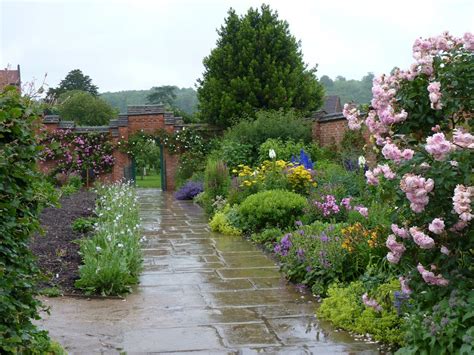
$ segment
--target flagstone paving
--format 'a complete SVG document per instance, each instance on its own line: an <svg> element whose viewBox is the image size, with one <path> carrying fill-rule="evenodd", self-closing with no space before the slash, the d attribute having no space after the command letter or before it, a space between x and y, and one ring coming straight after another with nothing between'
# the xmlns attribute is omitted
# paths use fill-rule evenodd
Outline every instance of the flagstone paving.
<svg viewBox="0 0 474 355"><path fill-rule="evenodd" d="M144 269L139 286L125 299L48 298L43 301L51 307L51 314L41 321L41 326L49 330L52 337L63 345L69 353L178 353L207 354L332 354L336 353L367 354L378 353L376 345L357 341L344 332L336 332L327 324L316 319L314 313L316 304L310 294L301 292L286 283L274 262L249 242L240 237L223 236L209 231L206 218L200 207L186 201L176 201L171 194L152 189L143 189L138 192L141 211L142 225L147 241L144 245Z"/></svg>

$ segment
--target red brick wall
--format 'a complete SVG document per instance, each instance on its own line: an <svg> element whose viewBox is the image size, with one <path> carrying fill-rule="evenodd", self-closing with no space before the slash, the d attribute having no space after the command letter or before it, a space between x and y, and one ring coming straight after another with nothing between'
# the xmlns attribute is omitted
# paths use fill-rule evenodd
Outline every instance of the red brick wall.
<svg viewBox="0 0 474 355"><path fill-rule="evenodd" d="M128 115L128 126L124 126L118 127L118 137L112 137L112 128L110 131L110 139L112 143L116 145L120 141L127 140L130 135L140 131L151 134L160 129L164 129L171 134L175 129L174 125L165 123L164 113L157 113L155 114L150 114ZM121 180L124 176L124 169L131 164L131 159L127 154L123 153L116 149L113 153L115 159L115 163L113 167L112 172L101 176L97 179L104 182L112 182ZM170 154L165 147L164 152L166 175L166 188L169 190L175 190L175 177L178 166L178 156ZM55 166L55 162L49 161L47 162L38 162L40 172L47 173ZM48 123L44 125L47 131L52 131L58 129L58 123Z"/></svg>
<svg viewBox="0 0 474 355"><path fill-rule="evenodd" d="M344 134L348 127L346 119L336 119L338 120L322 121L315 121L313 124L313 130L312 132L314 141L318 142L320 146L326 146L334 144L338 144L343 140Z"/></svg>
<svg viewBox="0 0 474 355"><path fill-rule="evenodd" d="M150 114L146 115L136 115L128 117L128 132L130 135L134 133L142 130L146 133L153 133L160 129L165 129L164 114Z"/></svg>

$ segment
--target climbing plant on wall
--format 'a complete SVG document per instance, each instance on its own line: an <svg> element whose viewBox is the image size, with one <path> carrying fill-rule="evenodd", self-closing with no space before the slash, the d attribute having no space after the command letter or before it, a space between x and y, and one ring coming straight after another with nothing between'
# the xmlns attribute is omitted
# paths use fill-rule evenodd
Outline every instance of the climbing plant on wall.
<svg viewBox="0 0 474 355"><path fill-rule="evenodd" d="M114 145L109 141L109 137L107 133L76 133L71 130L61 130L50 132L45 132L40 142L44 149L41 153L40 159L43 161L55 161L57 164L52 173L75 173L82 174L97 175L110 172L115 162L113 155Z"/></svg>

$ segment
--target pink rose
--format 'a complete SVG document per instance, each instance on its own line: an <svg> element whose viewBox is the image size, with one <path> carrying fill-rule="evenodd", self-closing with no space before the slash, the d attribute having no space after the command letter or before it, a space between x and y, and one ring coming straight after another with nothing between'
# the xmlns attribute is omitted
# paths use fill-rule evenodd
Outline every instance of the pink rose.
<svg viewBox="0 0 474 355"><path fill-rule="evenodd" d="M435 218L429 225L428 229L433 233L438 235L443 233L445 228L445 225L443 220L439 218Z"/></svg>

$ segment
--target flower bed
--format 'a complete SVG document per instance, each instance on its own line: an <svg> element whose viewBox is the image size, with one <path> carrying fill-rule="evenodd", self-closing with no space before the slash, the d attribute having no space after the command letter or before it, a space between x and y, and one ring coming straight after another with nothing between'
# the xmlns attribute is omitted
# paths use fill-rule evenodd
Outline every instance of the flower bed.
<svg viewBox="0 0 474 355"><path fill-rule="evenodd" d="M269 160L248 156L246 161L262 161L257 167L237 163L230 177L224 161L213 172L213 180L197 198L212 217L210 224L213 230L233 234L243 234L276 254L289 279L310 288L323 298L319 314L339 327L363 334L370 333L375 339L400 347L399 354L434 353L472 353L474 349L474 253L474 234L472 229L474 192L474 138L472 134L473 120L474 36L470 33L458 39L446 33L438 37L417 40L413 46L415 62L407 71L395 70L374 80L373 92L374 96L366 117L362 117L355 105L345 104L344 111L350 129L360 129L365 125L370 132L372 145L365 147L369 159L344 159L312 162L303 155L291 163L279 159L275 150L268 141ZM226 161L234 163L236 157L226 157ZM286 150L277 149L280 155Z"/></svg>
<svg viewBox="0 0 474 355"><path fill-rule="evenodd" d="M93 237L81 242L80 251L82 256L83 264L80 268L80 279L76 282L76 286L83 289L87 293L98 293L104 295L116 295L131 292L131 286L138 283L139 274L142 268L142 253L140 247L140 236L138 208L134 189L130 185L122 183L97 187L98 197L95 212L97 220Z"/></svg>

